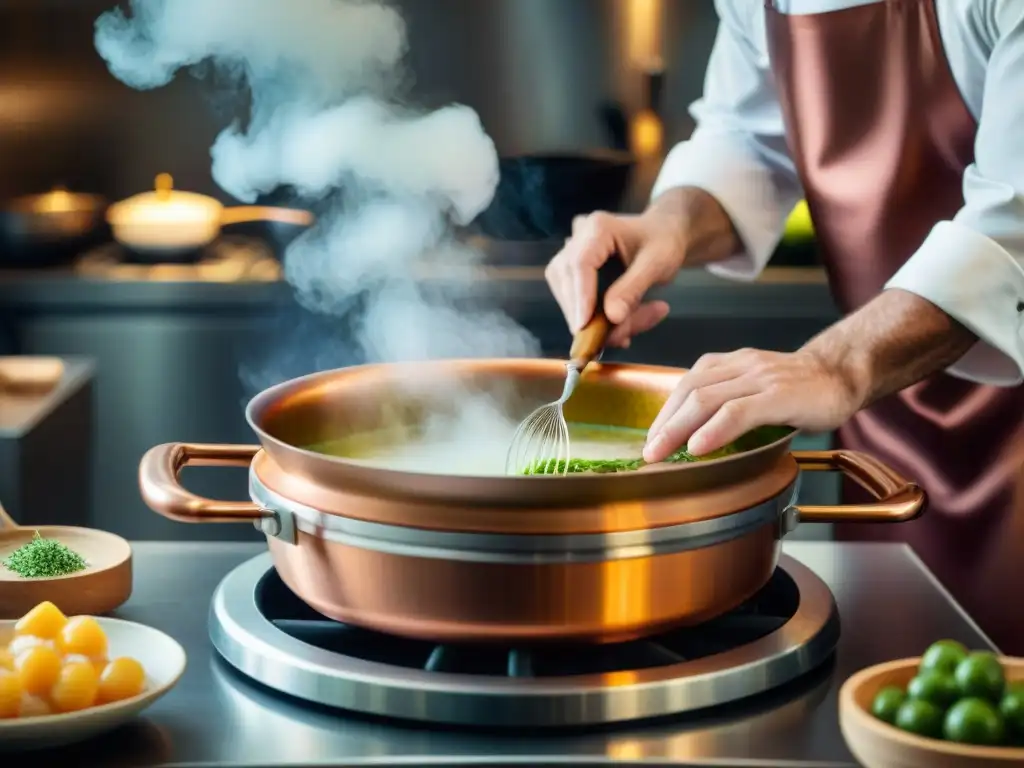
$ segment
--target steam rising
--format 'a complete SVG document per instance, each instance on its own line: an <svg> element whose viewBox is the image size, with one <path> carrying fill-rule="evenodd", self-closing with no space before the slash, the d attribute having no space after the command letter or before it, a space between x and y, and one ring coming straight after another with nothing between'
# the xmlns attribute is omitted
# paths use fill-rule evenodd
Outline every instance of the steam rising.
<svg viewBox="0 0 1024 768"><path fill-rule="evenodd" d="M138 90L166 86L183 67L202 74L211 68L251 94L248 120L225 127L211 148L213 179L227 192L244 202L289 185L303 196L331 202L315 228L293 243L285 259L285 272L301 303L313 311L346 319L349 361L396 361L420 358L531 355L538 351L531 336L499 311L465 307L470 291L465 280L427 289L413 277L413 266L429 260L471 265L477 256L451 243L450 224L467 224L488 206L498 183L498 155L474 110L457 104L429 113L401 104L401 89L408 82L401 67L407 44L405 23L393 6L364 0L132 0L129 15L115 8L96 20L95 46L117 78ZM310 350L309 371L323 363L322 346L311 339L291 340ZM265 371L257 383L265 386L293 372ZM294 365L295 349L286 350Z"/></svg>

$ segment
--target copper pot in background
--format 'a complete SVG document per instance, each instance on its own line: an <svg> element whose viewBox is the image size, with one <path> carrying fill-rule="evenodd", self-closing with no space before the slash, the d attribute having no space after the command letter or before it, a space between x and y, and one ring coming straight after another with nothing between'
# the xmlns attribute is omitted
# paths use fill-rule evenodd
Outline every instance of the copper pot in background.
<svg viewBox="0 0 1024 768"><path fill-rule="evenodd" d="M302 449L322 441L416 421L451 405L453 387L487 393L525 411L561 389L565 365L559 361L501 359L362 366L311 375L270 388L251 400L246 414L261 446L170 444L154 447L142 459L139 472L142 497L160 515L186 522L252 522L265 532L279 574L293 592L327 617L391 633L442 642L622 641L713 618L736 607L763 587L776 567L781 539L800 522L898 522L917 517L925 501L923 491L868 455L847 451L789 452L792 433L734 456L693 464L663 465L635 473L540 477L475 477L405 472L360 464ZM572 422L646 428L685 370L661 367L595 364L565 409ZM810 507L794 504L798 471L842 471L868 488L879 501L867 505ZM229 502L200 498L183 488L177 478L182 468L197 465L249 465L251 501Z"/></svg>

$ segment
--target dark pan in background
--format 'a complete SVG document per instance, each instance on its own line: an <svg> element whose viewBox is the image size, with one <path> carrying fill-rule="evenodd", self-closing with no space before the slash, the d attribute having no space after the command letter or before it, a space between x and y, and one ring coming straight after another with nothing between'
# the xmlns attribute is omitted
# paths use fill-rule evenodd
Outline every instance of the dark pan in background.
<svg viewBox="0 0 1024 768"><path fill-rule="evenodd" d="M562 240L570 235L574 217L602 210L619 211L628 191L635 163L628 153L611 150L596 150L582 153L544 153L502 158L500 162L501 178L492 203L471 225L472 234L504 241Z"/></svg>
<svg viewBox="0 0 1024 768"><path fill-rule="evenodd" d="M0 266L10 268L44 268L69 263L83 250L109 238L110 232L103 217L109 202L97 195L76 193L60 188L56 188L47 193L14 198L0 205Z"/></svg>

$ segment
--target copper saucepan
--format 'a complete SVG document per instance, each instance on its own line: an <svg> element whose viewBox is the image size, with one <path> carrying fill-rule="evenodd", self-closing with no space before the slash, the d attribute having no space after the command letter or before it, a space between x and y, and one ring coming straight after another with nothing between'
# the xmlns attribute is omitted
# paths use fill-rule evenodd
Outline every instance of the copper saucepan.
<svg viewBox="0 0 1024 768"><path fill-rule="evenodd" d="M743 603L768 581L777 563L781 539L800 522L898 522L917 517L926 499L922 490L868 455L851 451L789 452L791 434L741 454L695 464L659 465L642 472L558 477L474 477L425 474L384 469L304 450L301 446L418 420L452 404L435 393L472 389L511 401L523 413L561 389L565 365L559 361L498 359L352 367L295 379L264 391L250 402L246 415L262 446L172 443L154 447L141 459L140 484L145 503L165 517L186 522L251 522L265 532L279 575L298 596L327 617L395 634L433 640L515 642L550 640L620 641L710 619ZM672 368L595 363L565 408L569 421L646 428L684 371ZM841 471L868 489L878 501L866 505L806 506L794 504L799 471ZM182 467L200 465L250 465L250 501L215 501L191 494L177 480Z"/></svg>
<svg viewBox="0 0 1024 768"><path fill-rule="evenodd" d="M222 226L257 221L273 221L303 227L310 226L315 219L309 211L269 206L238 206L226 208L216 199L205 195L173 189L173 179L169 174L163 173L156 177L154 191L133 196L112 205L107 212L107 220L117 241L139 253L171 254L194 250L206 246L220 235Z"/></svg>

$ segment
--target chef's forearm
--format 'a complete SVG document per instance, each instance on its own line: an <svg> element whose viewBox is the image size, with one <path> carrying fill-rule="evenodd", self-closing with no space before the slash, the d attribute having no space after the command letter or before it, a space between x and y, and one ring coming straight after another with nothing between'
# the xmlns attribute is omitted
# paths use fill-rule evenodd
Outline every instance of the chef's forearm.
<svg viewBox="0 0 1024 768"><path fill-rule="evenodd" d="M684 267L700 266L726 259L738 253L743 246L731 219L718 201L710 193L695 187L676 187L666 191L653 200L644 215L652 217L670 216L681 233L685 249Z"/></svg>
<svg viewBox="0 0 1024 768"><path fill-rule="evenodd" d="M973 346L977 339L970 331L933 304L908 291L892 289L885 291L862 308L815 337L802 349L815 355L840 374L840 380L847 382L856 401L863 407L914 384L956 362Z"/></svg>

